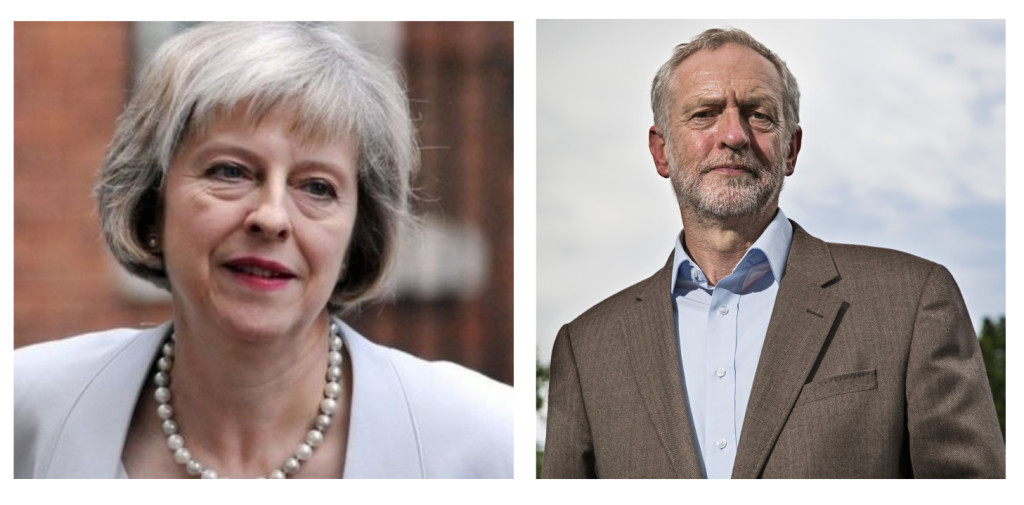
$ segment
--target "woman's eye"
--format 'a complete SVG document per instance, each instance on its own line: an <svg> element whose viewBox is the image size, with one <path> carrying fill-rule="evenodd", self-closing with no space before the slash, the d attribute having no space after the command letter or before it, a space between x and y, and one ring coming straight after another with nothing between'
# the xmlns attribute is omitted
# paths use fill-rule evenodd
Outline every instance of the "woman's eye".
<svg viewBox="0 0 1024 505"><path fill-rule="evenodd" d="M303 189L315 197L323 199L333 199L337 197L337 193L333 185L326 181L319 179L315 179L304 182Z"/></svg>
<svg viewBox="0 0 1024 505"><path fill-rule="evenodd" d="M245 168L239 165L231 163L218 163L207 170L206 174L209 176L229 180L245 178L247 174Z"/></svg>

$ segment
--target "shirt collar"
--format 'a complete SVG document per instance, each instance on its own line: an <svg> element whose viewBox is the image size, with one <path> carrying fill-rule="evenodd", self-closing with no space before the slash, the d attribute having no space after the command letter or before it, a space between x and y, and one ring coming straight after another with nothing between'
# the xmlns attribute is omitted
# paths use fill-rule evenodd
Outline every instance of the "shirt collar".
<svg viewBox="0 0 1024 505"><path fill-rule="evenodd" d="M772 273L777 282L782 278L789 252L793 234L793 227L780 207L773 219L752 246L747 251L735 269L748 268L767 259ZM680 272L686 280L707 286L706 281L695 262L688 256L682 243L684 229L677 236L673 258L672 282L670 286L674 291ZM695 268L700 278L692 278L691 273L691 268ZM686 266L681 273L680 267L685 261Z"/></svg>

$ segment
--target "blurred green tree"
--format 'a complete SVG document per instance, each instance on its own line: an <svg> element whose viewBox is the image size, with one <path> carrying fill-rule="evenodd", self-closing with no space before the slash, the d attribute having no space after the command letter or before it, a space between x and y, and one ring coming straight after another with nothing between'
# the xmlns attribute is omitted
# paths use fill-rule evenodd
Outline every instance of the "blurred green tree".
<svg viewBox="0 0 1024 505"><path fill-rule="evenodd" d="M544 399L540 393L550 378L550 369L542 364L538 359L536 367L536 407L539 416L544 403ZM536 471L537 478L540 478L543 458L543 448L537 443L536 450Z"/></svg>
<svg viewBox="0 0 1024 505"><path fill-rule="evenodd" d="M994 402L1004 440L1005 438L1005 314L995 323L987 317L984 319L981 331L979 335L979 341Z"/></svg>

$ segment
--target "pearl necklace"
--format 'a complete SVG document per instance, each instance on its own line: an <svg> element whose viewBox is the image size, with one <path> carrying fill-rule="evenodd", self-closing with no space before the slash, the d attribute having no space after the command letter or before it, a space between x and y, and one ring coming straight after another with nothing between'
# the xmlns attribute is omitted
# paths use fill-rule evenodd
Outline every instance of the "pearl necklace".
<svg viewBox="0 0 1024 505"><path fill-rule="evenodd" d="M328 363L323 398L320 403L319 410L311 429L289 458L279 467L271 471L268 477L282 479L299 471L303 463L311 457L314 449L323 443L325 432L332 422L332 417L338 406L337 401L341 391L340 381L342 376L343 346L340 327L332 321L330 327ZM170 402L170 372L173 367L174 351L173 333L162 348L162 353L157 362L157 370L153 378L156 388L154 396L158 404L157 414L161 420L162 431L167 437L167 447L172 451L175 462L183 466L189 475L213 479L219 478L219 474L196 459L185 445L185 440L179 432L179 427L174 418L174 412Z"/></svg>

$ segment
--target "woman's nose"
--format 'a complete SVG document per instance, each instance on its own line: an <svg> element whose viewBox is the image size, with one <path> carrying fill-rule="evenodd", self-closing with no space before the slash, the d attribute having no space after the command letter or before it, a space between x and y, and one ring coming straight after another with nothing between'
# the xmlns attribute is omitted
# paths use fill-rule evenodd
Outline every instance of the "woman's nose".
<svg viewBox="0 0 1024 505"><path fill-rule="evenodd" d="M265 186L261 188L260 199L256 206L248 215L244 223L244 227L247 233L269 240L283 240L289 237L291 230L291 219L287 208L286 193L285 189L277 189Z"/></svg>

